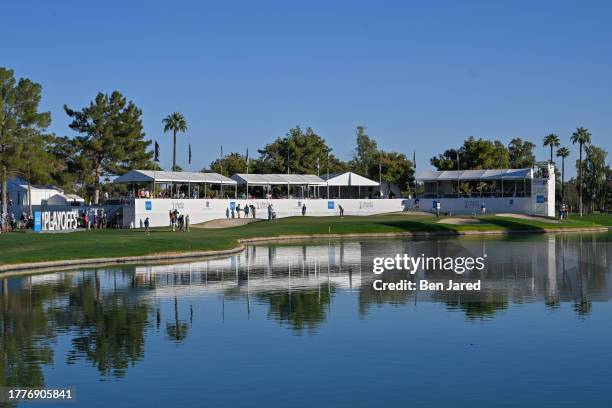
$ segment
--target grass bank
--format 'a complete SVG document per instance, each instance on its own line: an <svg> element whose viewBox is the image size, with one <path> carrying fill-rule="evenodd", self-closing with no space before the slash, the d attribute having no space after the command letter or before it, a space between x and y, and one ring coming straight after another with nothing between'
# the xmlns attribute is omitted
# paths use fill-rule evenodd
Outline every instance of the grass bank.
<svg viewBox="0 0 612 408"><path fill-rule="evenodd" d="M220 229L200 229L194 228L188 233L171 232L168 228L154 228L148 236L141 230L96 230L84 232L53 234L20 233L0 234L0 265L36 262L97 258L114 258L130 256L139 256L165 253L222 250L234 248L239 245L238 240L259 237L273 237L297 235L342 234L377 233L427 232L457 233L464 231L527 231L540 232L562 228L591 228L611 224L612 218L596 221L588 219L579 220L574 217L561 225L541 221L492 216L478 217L483 223L466 225L440 224L436 218L417 216L406 214L394 214L364 217L348 216L343 218L335 217L295 217L254 223L239 227Z"/></svg>

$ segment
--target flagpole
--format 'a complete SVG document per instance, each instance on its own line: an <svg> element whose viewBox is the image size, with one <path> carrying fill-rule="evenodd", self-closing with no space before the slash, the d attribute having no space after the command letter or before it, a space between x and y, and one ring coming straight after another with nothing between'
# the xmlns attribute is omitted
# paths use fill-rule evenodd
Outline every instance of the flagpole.
<svg viewBox="0 0 612 408"><path fill-rule="evenodd" d="M382 188L382 149L379 153L379 193L381 199L383 197Z"/></svg>
<svg viewBox="0 0 612 408"><path fill-rule="evenodd" d="M221 161L220 159L221 167L221 175L223 178L223 148L221 145ZM223 181L221 178L221 187L220 185L221 198L223 198Z"/></svg>
<svg viewBox="0 0 612 408"><path fill-rule="evenodd" d="M329 150L327 153L326 167L327 173L327 197L328 201L330 199L329 190Z"/></svg>
<svg viewBox="0 0 612 408"><path fill-rule="evenodd" d="M249 197L249 156L248 149L247 147L246 154L246 172L247 176L246 183L246 199L250 198Z"/></svg>

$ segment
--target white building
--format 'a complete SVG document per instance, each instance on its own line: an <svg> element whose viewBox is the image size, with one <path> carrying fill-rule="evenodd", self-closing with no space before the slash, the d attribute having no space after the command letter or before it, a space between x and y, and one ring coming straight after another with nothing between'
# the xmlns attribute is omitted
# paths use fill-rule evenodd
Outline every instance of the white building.
<svg viewBox="0 0 612 408"><path fill-rule="evenodd" d="M534 168L514 169L477 170L449 171L423 171L416 178L418 182L423 184L424 192L415 205L425 211L432 210L439 202L441 213L464 214L479 214L484 206L487 213L520 213L524 214L555 217L555 179L554 166L549 162L535 164Z"/></svg>
<svg viewBox="0 0 612 408"><path fill-rule="evenodd" d="M31 206L52 205L72 206L84 204L84 199L74 194L65 194L63 190L55 186L43 185L32 185L28 187L28 182L18 177L8 179L7 191L9 203L13 206L22 207L24 208L30 206L29 197L31 195Z"/></svg>

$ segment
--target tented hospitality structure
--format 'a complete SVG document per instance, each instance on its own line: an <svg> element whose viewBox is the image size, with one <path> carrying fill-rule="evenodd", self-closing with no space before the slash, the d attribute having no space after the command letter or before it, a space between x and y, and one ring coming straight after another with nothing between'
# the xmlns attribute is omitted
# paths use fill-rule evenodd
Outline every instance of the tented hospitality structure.
<svg viewBox="0 0 612 408"><path fill-rule="evenodd" d="M138 186L150 186L154 196L157 197L160 190L155 186L163 185L166 191L170 190L170 196L175 196L182 187L187 187L187 196L191 197L194 191L199 194L200 190L199 186L203 185L204 196L207 196L207 185L216 185L220 186L222 191L224 186L232 186L232 195L235 196L237 184L234 180L216 173L186 172L176 172L145 170L132 170L114 179L112 183L123 184L128 184L132 185L134 190ZM192 183L196 189L191 188Z"/></svg>
<svg viewBox="0 0 612 408"><path fill-rule="evenodd" d="M460 171L422 171L416 179L424 184L424 198L459 197L526 197L531 195L531 182L535 171L531 168L523 169L466 170Z"/></svg>
<svg viewBox="0 0 612 408"><path fill-rule="evenodd" d="M272 186L286 186L286 190L287 194L285 198L291 197L291 187L298 188L300 188L300 192L296 195L303 198L308 197L317 196L315 187L323 186L327 184L323 179L315 175L307 174L303 175L295 174L253 174L240 173L230 176L232 180L245 187L246 195L250 196L254 189L249 190L249 187L263 187L264 191L269 191ZM313 191L312 196L309 188L313 187Z"/></svg>
<svg viewBox="0 0 612 408"><path fill-rule="evenodd" d="M379 183L352 172L346 172L344 173L336 173L322 176L326 181L326 185L329 187L328 198L363 198L363 196L372 198L375 189L379 189Z"/></svg>
<svg viewBox="0 0 612 408"><path fill-rule="evenodd" d="M496 213L506 212L548 216L555 216L555 191L554 166L547 162L535 164L534 168L512 169L465 170L445 171L423 171L415 178L418 182L423 184L423 192L419 201L415 204L422 209L430 209L440 202L442 212L463 213L477 213L481 212Z"/></svg>

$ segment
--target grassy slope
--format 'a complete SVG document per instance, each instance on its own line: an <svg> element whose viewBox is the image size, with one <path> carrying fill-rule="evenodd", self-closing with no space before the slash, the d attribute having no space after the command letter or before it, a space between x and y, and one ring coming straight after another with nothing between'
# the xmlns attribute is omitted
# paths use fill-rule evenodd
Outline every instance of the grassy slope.
<svg viewBox="0 0 612 408"><path fill-rule="evenodd" d="M166 228L154 229L148 237L141 230L105 230L60 234L44 234L22 233L0 234L0 264L101 257L116 257L181 251L228 249L237 246L237 239L243 238L288 235L319 234L332 233L339 234L358 233L443 231L448 232L467 230L530 230L553 229L561 227L584 227L611 224L612 218L598 219L597 223L590 219L583 221L574 219L562 224L554 224L537 221L490 216L481 218L486 223L475 225L461 225L439 224L435 218L399 214L364 217L297 217L281 219L270 222L259 222L239 227L223 229L194 229L189 233L172 233Z"/></svg>

